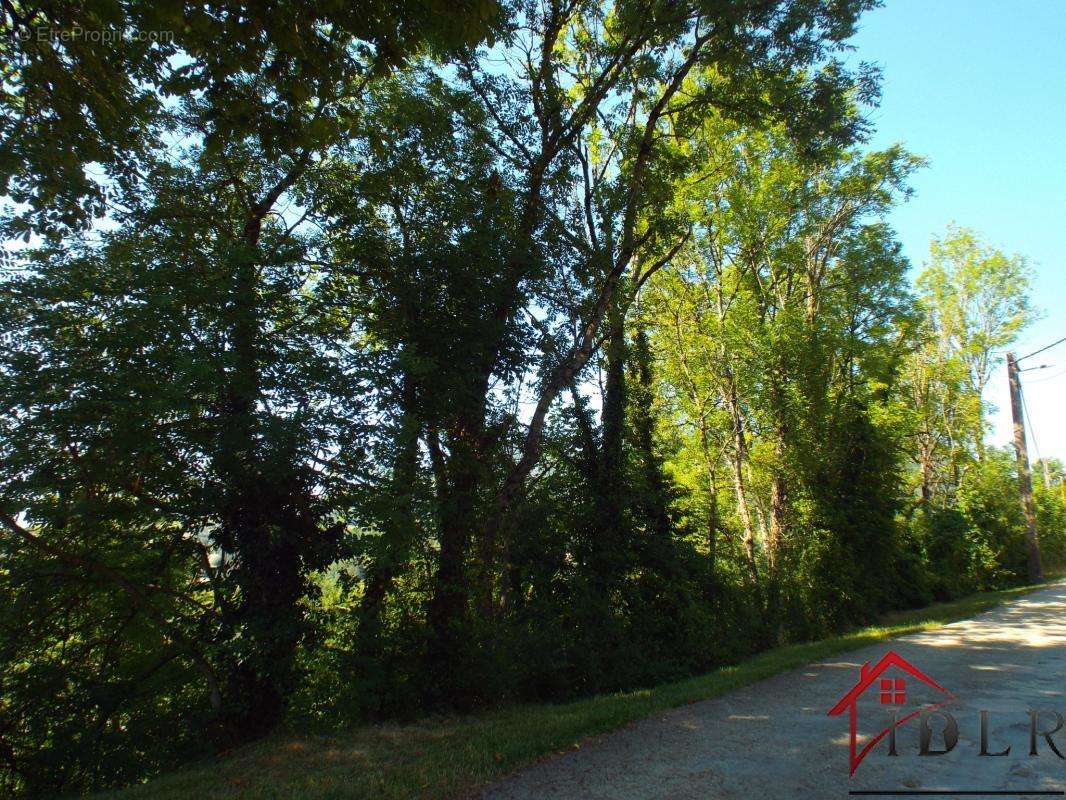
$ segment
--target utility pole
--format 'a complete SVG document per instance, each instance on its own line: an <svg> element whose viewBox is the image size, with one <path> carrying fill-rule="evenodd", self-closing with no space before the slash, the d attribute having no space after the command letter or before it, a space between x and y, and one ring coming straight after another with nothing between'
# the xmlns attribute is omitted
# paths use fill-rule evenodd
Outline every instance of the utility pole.
<svg viewBox="0 0 1066 800"><path fill-rule="evenodd" d="M1043 579L1043 573L1039 548L1039 543L1032 489L1032 484L1025 432L1020 380L1016 357L1013 352L1006 355L1010 391L1011 407L1013 419L1014 441L1018 467L1021 501L1027 528L1026 536L1028 551L1028 577L1031 582L1037 582Z"/></svg>

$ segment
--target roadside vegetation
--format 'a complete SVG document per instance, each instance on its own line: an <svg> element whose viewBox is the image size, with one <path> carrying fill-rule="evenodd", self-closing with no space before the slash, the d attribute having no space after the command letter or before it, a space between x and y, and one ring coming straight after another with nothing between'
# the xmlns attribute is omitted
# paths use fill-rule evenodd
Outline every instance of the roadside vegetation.
<svg viewBox="0 0 1066 800"><path fill-rule="evenodd" d="M924 160L903 146L871 147L879 74L848 56L848 43L871 0L286 0L264 3L130 0L0 2L0 616L0 796L47 797L116 789L249 744L218 767L233 779L283 797L284 769L303 769L298 796L392 796L456 788L666 705L697 698L844 644L832 637L894 612L1038 580L1037 544L1022 518L1016 455L988 444L987 386L1004 354L1035 316L1027 262L961 225L943 231L922 264L909 264L888 221ZM1063 464L1049 461L1036 470L1041 557L1049 568L1066 559ZM299 732L354 729L339 745Z"/></svg>
<svg viewBox="0 0 1066 800"><path fill-rule="evenodd" d="M522 705L461 717L434 717L411 724L374 725L345 731L323 731L316 735L279 733L263 741L135 789L98 796L97 800L236 800L243 797L276 800L434 800L462 797L476 788L542 758L585 745L588 738L617 729L651 714L712 697L811 662L909 633L931 629L979 614L1035 588L1029 586L975 594L955 601L888 615L878 624L815 642L780 647L704 675L652 687L603 695L563 704Z"/></svg>

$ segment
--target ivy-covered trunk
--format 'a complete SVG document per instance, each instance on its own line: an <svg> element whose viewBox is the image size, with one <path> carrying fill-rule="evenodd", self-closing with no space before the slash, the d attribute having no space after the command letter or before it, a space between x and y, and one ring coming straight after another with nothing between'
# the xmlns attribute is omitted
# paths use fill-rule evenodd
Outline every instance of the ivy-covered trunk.
<svg viewBox="0 0 1066 800"><path fill-rule="evenodd" d="M447 434L448 456L438 473L437 497L439 550L434 591L428 610L430 632L428 672L434 684L427 689L432 703L463 708L473 701L476 688L469 681L469 659L473 646L470 615L472 583L468 562L476 535L480 533L480 496L483 484L482 449L484 445L484 398L474 395L454 415Z"/></svg>
<svg viewBox="0 0 1066 800"><path fill-rule="evenodd" d="M381 657L385 604L396 578L406 570L418 537L418 533L413 504L413 495L418 477L418 444L421 427L421 422L415 406L417 395L415 381L409 374L401 379L400 402L400 418L395 440L395 451L390 492L385 504L383 530L379 549L367 575L364 594L360 605L359 638L358 644L361 652L368 660L375 661Z"/></svg>
<svg viewBox="0 0 1066 800"><path fill-rule="evenodd" d="M602 438L600 457L599 479L595 499L596 514L591 552L593 572L599 591L607 593L620 564L624 558L624 549L627 545L627 522L625 512L625 454L624 449L627 390L625 369L628 350L625 339L624 322L621 310L616 306L609 311L605 335L605 380L602 413Z"/></svg>
<svg viewBox="0 0 1066 800"><path fill-rule="evenodd" d="M243 240L234 255L232 295L227 309L230 345L227 383L223 391L216 469L222 482L221 526L216 538L224 557L233 559L232 578L237 597L226 615L225 633L229 640L232 678L228 689L225 736L240 739L253 738L267 732L280 721L293 683L293 665L296 649L305 632L303 616L297 605L307 590L303 572L307 547L315 545L316 526L291 454L266 442L259 420L262 387L260 369L261 333L258 282L258 257L259 220L253 219L245 227Z"/></svg>
<svg viewBox="0 0 1066 800"><path fill-rule="evenodd" d="M672 529L668 511L669 500L661 461L655 451L654 410L652 406L654 395L652 360L647 332L642 326L634 337L633 353L635 385L631 400L635 447L642 472L645 497L642 505L648 518L647 523L660 539L668 538Z"/></svg>

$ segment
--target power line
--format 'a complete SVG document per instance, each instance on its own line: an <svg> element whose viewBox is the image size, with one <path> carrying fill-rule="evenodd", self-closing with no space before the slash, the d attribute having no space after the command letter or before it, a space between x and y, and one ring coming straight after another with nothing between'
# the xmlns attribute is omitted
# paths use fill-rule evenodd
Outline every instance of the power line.
<svg viewBox="0 0 1066 800"><path fill-rule="evenodd" d="M1042 467L1045 490L1050 490L1050 478L1048 462L1041 457L1040 451L1036 436L1035 430L1025 397L1024 391L1020 391L1023 410L1032 438L1037 461Z"/></svg>
<svg viewBox="0 0 1066 800"><path fill-rule="evenodd" d="M1042 460L1035 432L1035 428L1033 425L1031 415L1028 408L1026 398L1025 399L1024 389L1020 394L1022 402L1023 411L1025 415L1029 430L1033 443L1034 451L1038 462Z"/></svg>
<svg viewBox="0 0 1066 800"><path fill-rule="evenodd" d="M1053 380L1061 377L1066 375L1066 370L1049 376L1045 376L1038 379L1031 380L1027 381L1027 385L1039 384Z"/></svg>
<svg viewBox="0 0 1066 800"><path fill-rule="evenodd" d="M1016 360L1018 362L1043 352L1053 347L1066 341L1066 337L1064 337L1050 344Z"/></svg>

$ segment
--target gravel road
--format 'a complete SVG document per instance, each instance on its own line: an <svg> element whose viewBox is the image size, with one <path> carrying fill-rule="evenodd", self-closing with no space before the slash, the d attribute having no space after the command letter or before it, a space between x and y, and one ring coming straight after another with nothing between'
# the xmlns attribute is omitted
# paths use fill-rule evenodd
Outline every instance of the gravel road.
<svg viewBox="0 0 1066 800"><path fill-rule="evenodd" d="M485 790L482 800L711 800L727 798L845 798L852 792L968 791L966 795L938 794L942 797L973 796L973 792L1058 793L1066 788L1066 762L1054 754L1042 736L1037 736L1038 756L1030 756L1030 709L1040 709L1039 730L1055 728L1055 711L1066 717L1066 586L1062 581L964 621L865 648L768 679L717 698L659 714L592 741L577 750L530 767ZM874 747L849 779L849 715L830 717L826 712L859 681L862 664L875 665L891 649L955 695L944 708L958 721L958 744L944 756L919 756L919 718L898 727L896 758L888 755L887 738ZM880 676L857 703L859 744L887 726L893 704L880 705ZM884 676L905 680L905 714L943 697L919 680L892 667ZM988 710L989 753L1012 747L1007 756L980 757L980 710ZM931 718L932 749L943 748L944 718ZM1051 738L1066 755L1065 726Z"/></svg>

